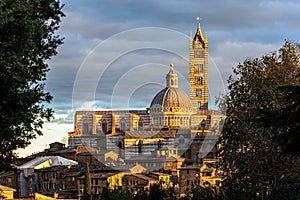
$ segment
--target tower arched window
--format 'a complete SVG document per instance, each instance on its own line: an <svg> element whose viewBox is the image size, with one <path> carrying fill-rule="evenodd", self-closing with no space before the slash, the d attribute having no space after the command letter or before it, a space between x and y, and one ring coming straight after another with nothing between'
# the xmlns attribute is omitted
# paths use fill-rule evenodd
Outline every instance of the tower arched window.
<svg viewBox="0 0 300 200"><path fill-rule="evenodd" d="M201 108L201 102L197 102L197 106L196 104L197 108Z"/></svg>
<svg viewBox="0 0 300 200"><path fill-rule="evenodd" d="M201 97L202 95L202 90L200 89L198 90L196 90L196 96L197 96Z"/></svg>

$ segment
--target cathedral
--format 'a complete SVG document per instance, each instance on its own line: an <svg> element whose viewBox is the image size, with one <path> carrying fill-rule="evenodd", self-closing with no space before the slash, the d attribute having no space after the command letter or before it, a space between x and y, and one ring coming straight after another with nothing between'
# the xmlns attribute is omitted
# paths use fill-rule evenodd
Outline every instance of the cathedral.
<svg viewBox="0 0 300 200"><path fill-rule="evenodd" d="M195 35L190 34L189 53L189 72L190 94L188 95L181 89L177 74L175 73L173 64L170 64L170 69L165 77L166 81L165 88L160 91L154 96L147 109L143 110L107 110L85 111L76 111L74 122L74 131L68 133L68 139L69 147L77 149L79 151L84 147L95 154L95 156L105 164L111 163L108 157L118 159L118 164L124 166L132 166L139 164L148 169L160 169L166 164L166 160L175 160L184 162L186 165L201 164L203 158L214 158L216 149L216 142L225 117L220 112L208 109L208 36L203 36L199 22Z"/></svg>

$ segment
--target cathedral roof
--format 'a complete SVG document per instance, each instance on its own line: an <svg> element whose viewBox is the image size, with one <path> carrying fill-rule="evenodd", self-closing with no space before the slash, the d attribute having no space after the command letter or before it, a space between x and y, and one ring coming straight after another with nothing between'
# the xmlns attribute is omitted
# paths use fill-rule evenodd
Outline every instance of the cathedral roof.
<svg viewBox="0 0 300 200"><path fill-rule="evenodd" d="M169 88L167 87L165 88L156 94L151 103L150 107L157 106L166 108L167 107L176 107L191 108L192 106L192 104L189 98L186 93L182 90L178 88Z"/></svg>
<svg viewBox="0 0 300 200"><path fill-rule="evenodd" d="M191 108L192 104L189 98L186 93L182 90L178 88L178 77L173 68L173 63L169 66L171 67L169 72L166 77L166 87L156 94L151 103L150 107L156 107L169 108L174 107Z"/></svg>
<svg viewBox="0 0 300 200"><path fill-rule="evenodd" d="M125 138L175 138L176 134L176 132L169 130L151 131L144 131L138 130L140 131L126 131L125 136Z"/></svg>

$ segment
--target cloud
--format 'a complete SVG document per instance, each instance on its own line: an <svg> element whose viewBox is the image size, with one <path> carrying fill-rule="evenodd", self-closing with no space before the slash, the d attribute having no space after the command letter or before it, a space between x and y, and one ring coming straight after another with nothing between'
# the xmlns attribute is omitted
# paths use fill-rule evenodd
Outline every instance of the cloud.
<svg viewBox="0 0 300 200"><path fill-rule="evenodd" d="M153 26L172 29L180 32L188 36L190 31L195 32L196 28L195 18L199 16L203 18L201 22L203 32L208 32L209 40L209 54L219 69L223 80L226 80L232 69L238 62L242 62L246 57L259 56L269 51L278 49L285 38L297 41L300 37L298 24L300 3L296 1L237 1L232 0L216 1L204 1L200 3L192 0L183 1L175 0L167 2L155 0L137 1L99 1L91 0L85 1L75 0L71 1L64 1L65 5L64 9L66 16L63 20L59 32L65 39L65 44L59 48L59 53L50 63L51 70L48 74L46 88L54 95L53 107L60 110L62 106L67 110L72 108L72 98L75 78L78 74L80 66L98 44L105 41L120 32L142 27ZM145 63L158 63L167 65L173 58L183 68L186 63L181 63L176 57L157 51L138 50L123 55L115 60L108 69L104 71L103 77L98 84L96 96L96 101L104 107L109 106L112 92L117 80L132 68ZM146 33L132 37L122 38L109 46L103 52L96 52L104 57L117 54L119 46L133 45L137 43L142 43L146 46L156 42L154 37L148 37ZM95 57L94 62L90 64L93 70L101 70L105 61ZM177 44L178 49L188 47L188 42L182 42L171 38L162 42ZM86 82L86 88L92 80L88 76ZM87 96L84 88L80 91L82 96ZM135 97L137 93L143 95L144 90L136 90ZM215 78L215 71L211 71L210 76ZM87 98L83 102L92 100ZM186 72L183 76L189 76ZM146 96L151 95L147 92Z"/></svg>
<svg viewBox="0 0 300 200"><path fill-rule="evenodd" d="M275 50L279 48L281 44L273 43L275 44L268 44L256 42L251 42L231 41L226 41L219 43L217 47L213 50L215 51L210 52L210 55L218 67L226 76L232 73L232 69L240 63L241 63L247 58L258 58Z"/></svg>

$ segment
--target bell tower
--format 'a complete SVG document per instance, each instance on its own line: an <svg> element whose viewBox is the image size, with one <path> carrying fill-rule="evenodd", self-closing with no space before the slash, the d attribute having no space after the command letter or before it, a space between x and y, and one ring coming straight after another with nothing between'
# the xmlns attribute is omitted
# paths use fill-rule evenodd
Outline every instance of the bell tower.
<svg viewBox="0 0 300 200"><path fill-rule="evenodd" d="M192 38L192 31L190 34L189 53L190 83L190 98L193 105L199 109L208 109L208 37L206 33L205 38L201 31L200 22L200 18L196 18L199 22L198 24L197 31Z"/></svg>

